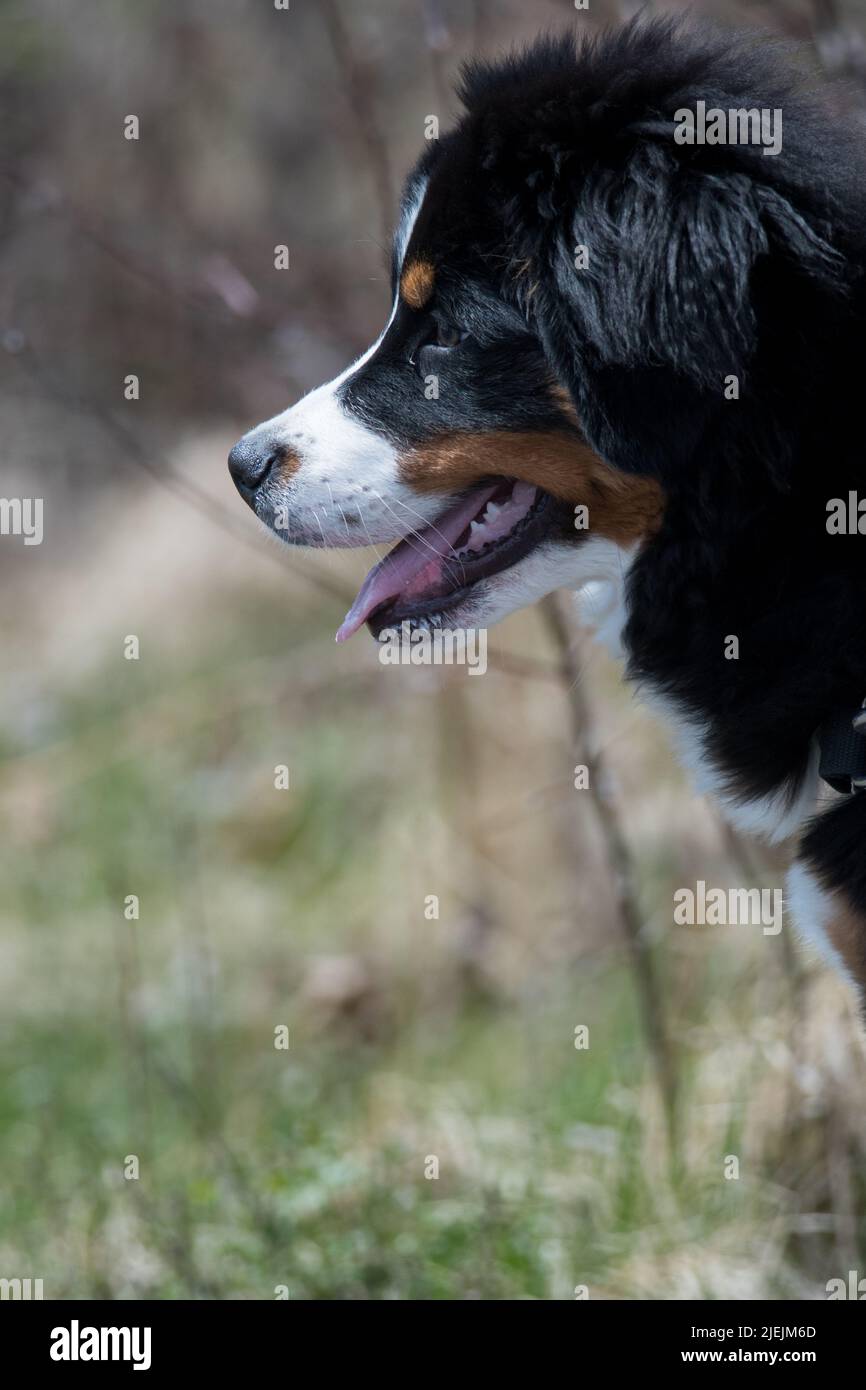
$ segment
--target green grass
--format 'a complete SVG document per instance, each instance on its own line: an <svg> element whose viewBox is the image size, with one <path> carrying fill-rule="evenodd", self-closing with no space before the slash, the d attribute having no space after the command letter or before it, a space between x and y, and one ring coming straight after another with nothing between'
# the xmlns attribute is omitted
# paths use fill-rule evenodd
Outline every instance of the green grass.
<svg viewBox="0 0 866 1390"><path fill-rule="evenodd" d="M628 824L680 1084L678 1152L670 1153L632 979L610 918L603 867L584 820L578 846L566 833L576 810L561 769L572 764L559 691L491 674L475 684L453 673L443 691L383 676L360 647L337 666L322 619L298 622L290 649L272 639L284 621L283 600L258 601L254 626L242 600L187 644L126 664L107 648L86 674L52 689L51 712L37 737L5 738L0 790L15 812L0 853L5 964L0 1029L0 1111L5 1195L0 1210L0 1273L43 1278L47 1297L270 1298L284 1285L292 1298L571 1298L580 1284L595 1298L822 1296L826 1280L865 1260L863 1217L864 1136L855 1096L862 1058L831 981L809 975L797 995L767 943L674 932L663 908L696 848L719 875L731 869L706 823L698 832L685 791L675 834L655 816ZM273 767L290 765L291 790L274 790ZM725 1155L740 1156L740 1179L724 1179ZM126 895L140 896L140 920L124 919ZM590 1049L574 1049L576 1025L590 1027ZM517 758L501 750L517 729L524 742ZM439 919L424 918L428 894L440 895ZM273 1047L278 1026L290 1028L289 1051ZM124 1178L127 1155L138 1157L139 1178ZM642 795L671 796L652 776ZM644 728L625 751L653 744ZM454 754L472 746L474 767Z"/></svg>

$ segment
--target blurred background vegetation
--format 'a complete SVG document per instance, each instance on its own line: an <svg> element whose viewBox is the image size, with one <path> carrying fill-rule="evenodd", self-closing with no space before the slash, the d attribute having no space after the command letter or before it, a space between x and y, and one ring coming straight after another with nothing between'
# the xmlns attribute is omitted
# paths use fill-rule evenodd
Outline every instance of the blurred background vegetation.
<svg viewBox="0 0 866 1390"><path fill-rule="evenodd" d="M673 926L676 887L781 884L781 861L737 840L687 788L661 731L558 604L517 615L491 634L489 673L381 667L364 637L338 649L331 637L366 564L362 555L293 554L268 544L229 486L224 455L241 432L342 368L381 328L389 300L386 246L401 176L419 150L427 114L453 115L450 81L462 58L570 24L589 31L636 8L594 0L586 13L566 1L293 0L287 13L265 0L6 0L0 19L0 393L4 424L3 495L45 498L45 544L0 540L2 691L0 695L0 1277L43 1277L46 1297L273 1297L278 1285L297 1298L572 1298L579 1284L597 1298L824 1298L827 1279L866 1272L864 1050L853 1007L840 984L804 959L789 931ZM813 64L847 76L838 103L858 111L866 94L862 5L718 2L692 10L806 40ZM574 791L574 765L593 764L594 794ZM274 245L290 246L291 270L274 270ZM140 376L140 400L123 399L127 374ZM127 115L140 117L140 140L123 139ZM276 765L290 767L290 790L274 789ZM140 897L139 920L124 917L127 896ZM140 639L140 660L123 657L130 634Z"/></svg>

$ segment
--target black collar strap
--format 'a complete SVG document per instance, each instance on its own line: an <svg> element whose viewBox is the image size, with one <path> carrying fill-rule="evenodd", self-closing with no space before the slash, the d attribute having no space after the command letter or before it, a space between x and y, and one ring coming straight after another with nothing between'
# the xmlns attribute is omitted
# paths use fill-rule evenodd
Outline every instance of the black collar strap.
<svg viewBox="0 0 866 1390"><path fill-rule="evenodd" d="M846 710L831 717L821 727L818 734L820 753L819 776L837 792L848 793L866 790L866 700L859 708Z"/></svg>

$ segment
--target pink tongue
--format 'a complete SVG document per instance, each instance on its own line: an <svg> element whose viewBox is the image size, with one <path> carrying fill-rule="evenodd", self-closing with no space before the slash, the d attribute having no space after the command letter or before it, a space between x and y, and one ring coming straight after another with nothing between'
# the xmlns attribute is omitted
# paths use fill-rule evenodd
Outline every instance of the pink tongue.
<svg viewBox="0 0 866 1390"><path fill-rule="evenodd" d="M438 519L435 525L423 527L398 545L370 570L336 635L336 642L343 642L361 627L373 611L382 604L413 589L413 584L423 573L424 583L421 587L428 587L442 571L441 561L474 518L480 513L500 485L495 483L475 491Z"/></svg>

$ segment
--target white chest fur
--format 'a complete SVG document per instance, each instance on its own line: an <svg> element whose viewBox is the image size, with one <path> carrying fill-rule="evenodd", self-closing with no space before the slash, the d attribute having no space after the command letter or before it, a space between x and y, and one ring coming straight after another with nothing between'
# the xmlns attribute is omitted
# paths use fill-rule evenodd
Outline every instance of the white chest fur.
<svg viewBox="0 0 866 1390"><path fill-rule="evenodd" d="M777 844L792 835L814 810L818 787L818 744L812 747L807 772L792 796L790 784L785 782L767 796L745 799L732 789L732 774L714 763L707 750L707 724L672 696L654 689L650 682L642 682L639 688L640 698L659 716L670 732L678 758L689 773L697 792L712 797L727 819L739 829ZM626 656L623 637L627 616L626 582L635 551L625 551L612 542L595 539L594 546L605 548L596 552L598 573L577 594L580 616L600 642L618 659Z"/></svg>

